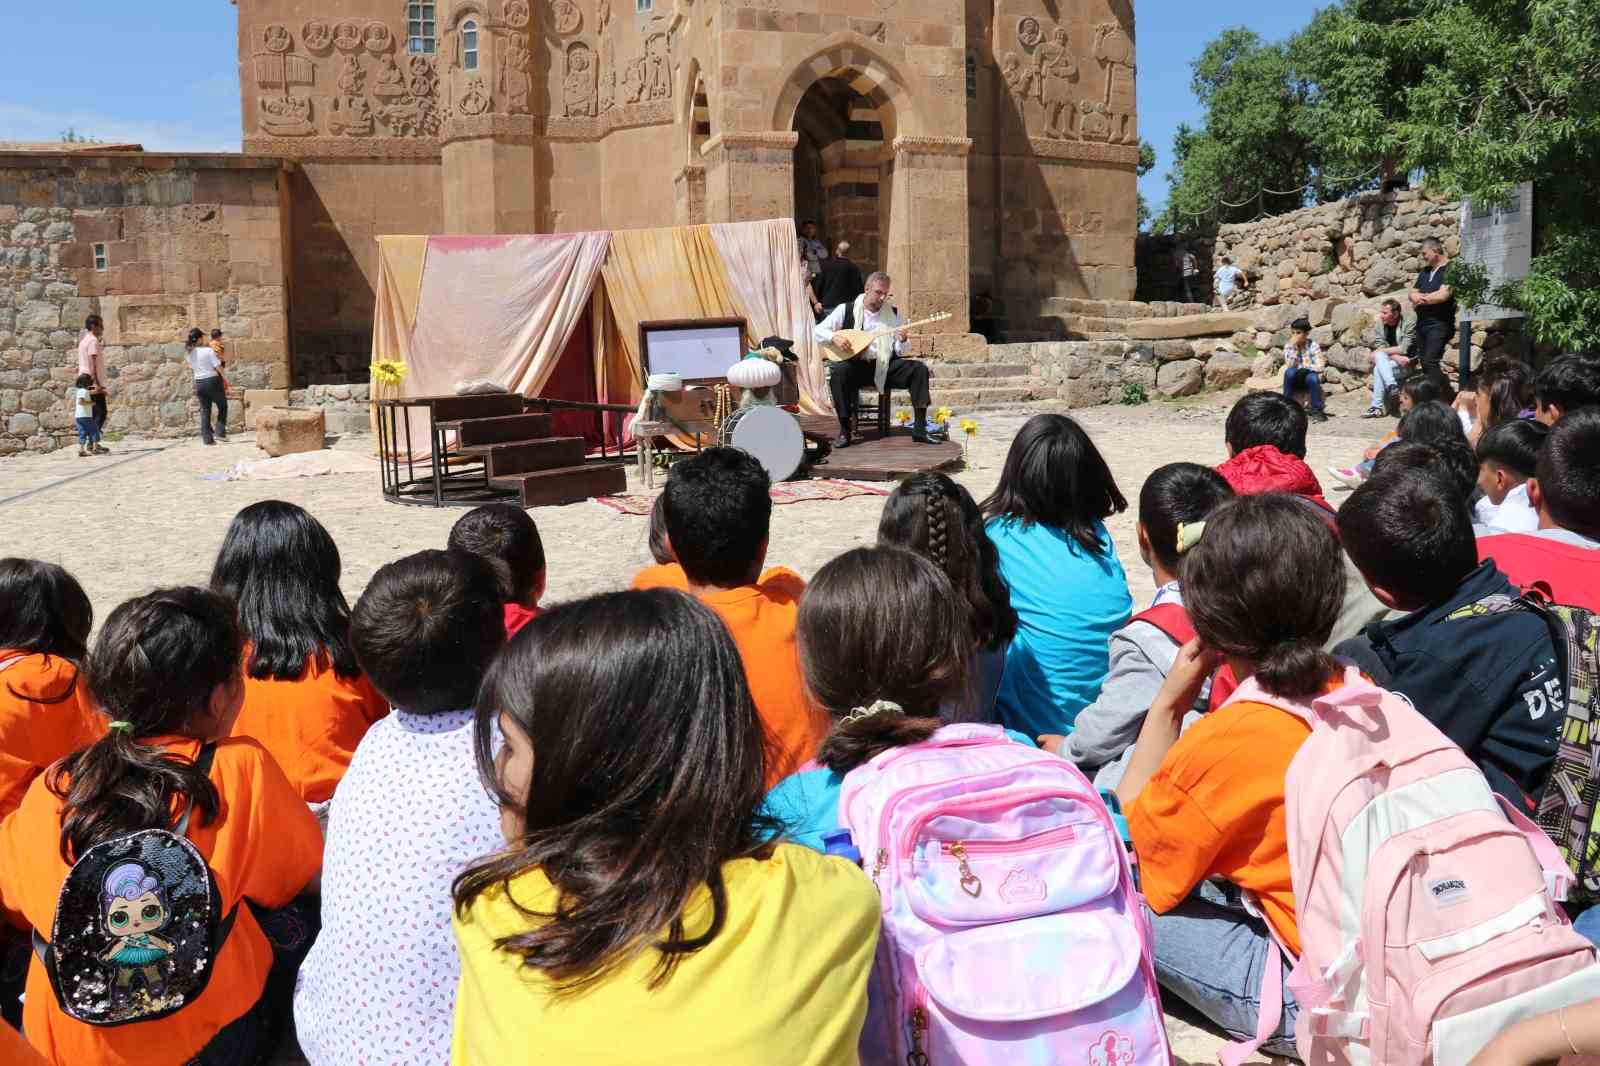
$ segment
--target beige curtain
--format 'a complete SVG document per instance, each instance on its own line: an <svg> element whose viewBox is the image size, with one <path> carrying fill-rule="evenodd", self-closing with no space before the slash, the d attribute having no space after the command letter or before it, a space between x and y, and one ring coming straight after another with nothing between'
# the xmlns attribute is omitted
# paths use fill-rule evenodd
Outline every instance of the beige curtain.
<svg viewBox="0 0 1600 1066"><path fill-rule="evenodd" d="M379 236L379 267L375 295L375 310L371 362L393 360L411 364L411 337L416 315L428 240L426 236ZM372 433L375 453L379 448L377 400L404 394L404 384L399 388L382 385L373 378L370 382ZM415 426L412 434L427 432L424 427Z"/></svg>
<svg viewBox="0 0 1600 1066"><path fill-rule="evenodd" d="M731 283L731 295L739 314L747 320L755 343L768 336L791 337L799 363L800 406L806 413L823 414L831 412L824 362L813 340L814 320L796 263L798 240L792 219L776 219L758 222L712 224L709 228Z"/></svg>

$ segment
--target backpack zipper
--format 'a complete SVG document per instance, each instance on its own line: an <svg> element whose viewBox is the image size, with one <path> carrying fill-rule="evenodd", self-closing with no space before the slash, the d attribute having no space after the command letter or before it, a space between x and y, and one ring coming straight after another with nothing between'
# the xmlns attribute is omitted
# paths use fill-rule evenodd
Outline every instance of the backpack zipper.
<svg viewBox="0 0 1600 1066"><path fill-rule="evenodd" d="M910 1048L906 1056L907 1066L928 1066L929 1059L923 1047L923 1042L929 1027L927 1018L925 992L924 988L918 982L912 1008L909 1018L909 1027Z"/></svg>
<svg viewBox="0 0 1600 1066"><path fill-rule="evenodd" d="M1060 843L1070 843L1078 838L1074 824L1036 833L1015 841L973 841L940 842L939 851L955 859L959 865L960 888L975 900L981 895L982 881L971 869L968 861L970 855L999 855L1030 851Z"/></svg>

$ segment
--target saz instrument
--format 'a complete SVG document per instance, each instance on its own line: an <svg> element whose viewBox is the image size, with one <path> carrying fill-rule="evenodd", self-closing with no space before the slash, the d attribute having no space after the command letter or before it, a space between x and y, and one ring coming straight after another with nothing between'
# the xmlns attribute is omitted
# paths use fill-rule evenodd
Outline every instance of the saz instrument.
<svg viewBox="0 0 1600 1066"><path fill-rule="evenodd" d="M830 342L822 346L823 352L828 360L837 362L854 359L865 351L877 340L892 335L898 330L908 330L952 318L951 312L942 312L926 318L898 326L871 331L859 329L846 329L835 332Z"/></svg>

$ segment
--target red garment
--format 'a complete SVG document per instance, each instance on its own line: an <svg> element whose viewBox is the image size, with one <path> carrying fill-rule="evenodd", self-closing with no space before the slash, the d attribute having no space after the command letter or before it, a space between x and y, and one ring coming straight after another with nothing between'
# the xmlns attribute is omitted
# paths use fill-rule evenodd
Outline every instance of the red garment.
<svg viewBox="0 0 1600 1066"><path fill-rule="evenodd" d="M1492 560L1513 584L1524 590L1538 584L1547 586L1552 602L1600 612L1600 550L1524 533L1504 533L1478 538L1479 561Z"/></svg>
<svg viewBox="0 0 1600 1066"><path fill-rule="evenodd" d="M504 626L507 640L512 637L522 628L540 615L541 609L537 606L530 608L514 603L506 603L504 607Z"/></svg>
<svg viewBox="0 0 1600 1066"><path fill-rule="evenodd" d="M1253 495L1271 492L1286 492L1302 497L1316 504L1331 516L1336 511L1325 498L1316 475L1302 459L1285 453L1270 445L1260 445L1243 450L1215 468L1238 495Z"/></svg>
<svg viewBox="0 0 1600 1066"><path fill-rule="evenodd" d="M1131 617L1130 622L1141 621L1154 626L1181 646L1194 639L1197 635L1184 607L1178 603L1163 603ZM1230 665L1224 662L1212 675L1207 710L1214 710L1221 706L1238 686Z"/></svg>

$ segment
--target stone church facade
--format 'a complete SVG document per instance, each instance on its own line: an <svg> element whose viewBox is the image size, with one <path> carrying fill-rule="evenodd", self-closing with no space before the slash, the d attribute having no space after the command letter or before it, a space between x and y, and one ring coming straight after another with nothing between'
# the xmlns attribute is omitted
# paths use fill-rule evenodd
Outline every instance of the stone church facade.
<svg viewBox="0 0 1600 1066"><path fill-rule="evenodd" d="M375 236L391 233L531 233L788 217L815 218L827 236L852 240L858 262L894 274L897 305L914 316L949 310L954 332L967 333L971 309L1004 331L1025 332L1060 298L1131 299L1134 289L1136 121L1131 0L607 0L237 0L244 153L287 162L286 255L296 376L320 377L365 369L376 272Z"/></svg>

